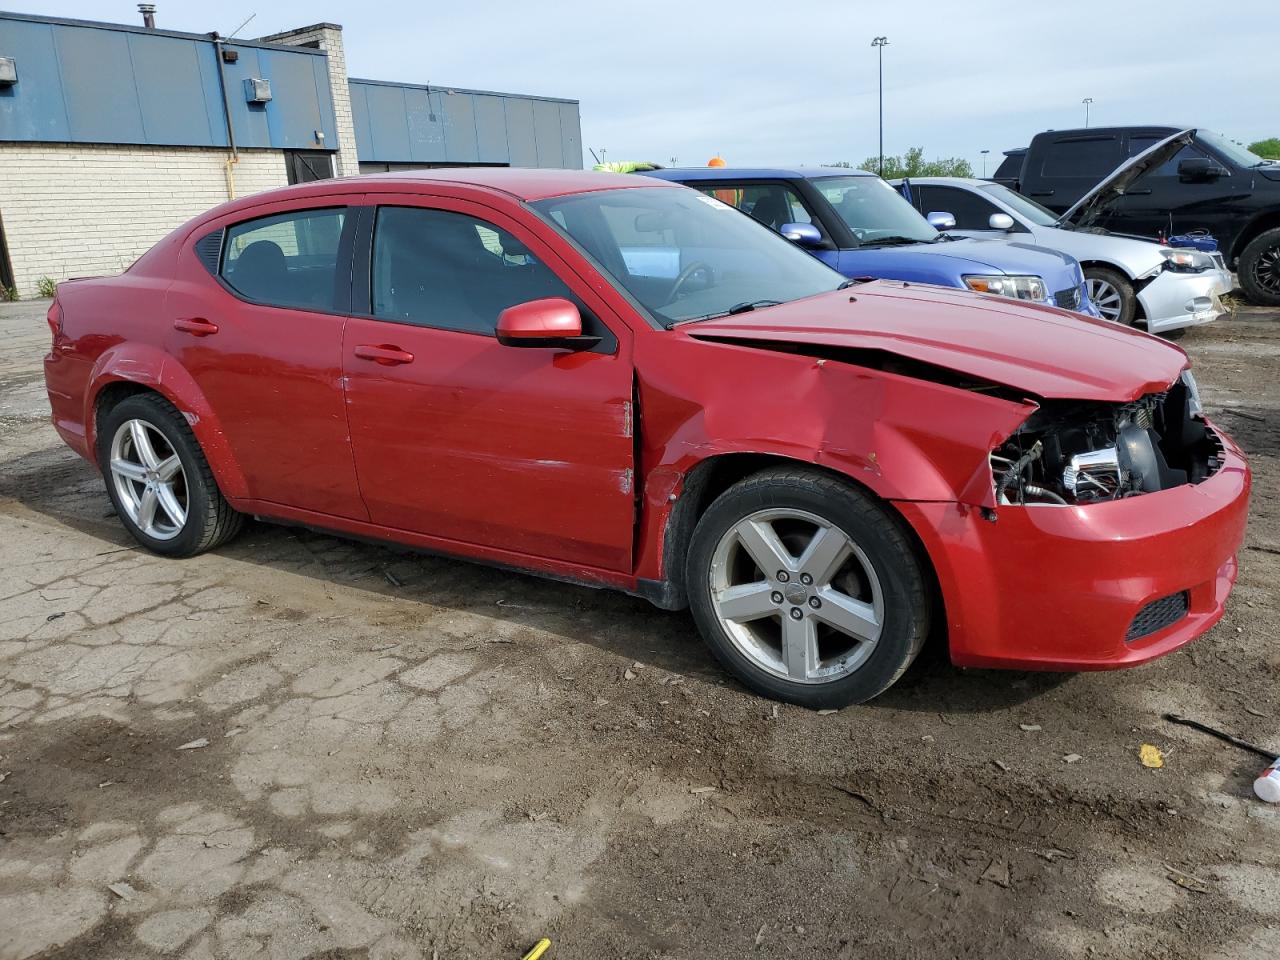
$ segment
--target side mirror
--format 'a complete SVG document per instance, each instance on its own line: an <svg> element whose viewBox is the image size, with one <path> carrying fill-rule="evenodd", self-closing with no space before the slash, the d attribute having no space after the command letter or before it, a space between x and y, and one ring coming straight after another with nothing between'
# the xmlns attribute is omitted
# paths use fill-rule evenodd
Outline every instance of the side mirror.
<svg viewBox="0 0 1280 960"><path fill-rule="evenodd" d="M780 227L779 231L783 237L805 248L815 248L822 245L823 239L820 231L810 223L785 223Z"/></svg>
<svg viewBox="0 0 1280 960"><path fill-rule="evenodd" d="M1180 180L1187 182L1205 182L1215 180L1230 173L1227 169L1209 158L1196 157L1182 160L1178 164L1177 170Z"/></svg>
<svg viewBox="0 0 1280 960"><path fill-rule="evenodd" d="M936 230L943 232L956 228L956 220L953 214L946 212L928 212L927 219L930 225Z"/></svg>
<svg viewBox="0 0 1280 960"><path fill-rule="evenodd" d="M599 337L582 335L582 316L577 306L568 300L561 298L547 298L515 305L504 310L499 315L496 328L496 336L499 343L513 347L533 347L575 349L587 349L599 342Z"/></svg>
<svg viewBox="0 0 1280 960"><path fill-rule="evenodd" d="M993 213L989 219L989 227L993 230L1005 231L1006 232L1011 231L1015 225L1015 221L1010 215L1003 213Z"/></svg>

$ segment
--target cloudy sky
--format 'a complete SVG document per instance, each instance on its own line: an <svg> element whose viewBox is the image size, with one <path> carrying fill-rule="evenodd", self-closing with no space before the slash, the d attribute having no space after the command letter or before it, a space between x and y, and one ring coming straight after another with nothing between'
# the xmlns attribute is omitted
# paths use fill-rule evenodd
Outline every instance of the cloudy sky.
<svg viewBox="0 0 1280 960"><path fill-rule="evenodd" d="M159 27L195 32L229 31L256 12L241 36L254 37L323 20L343 24L350 76L567 97L580 100L584 147L607 148L608 158L700 164L719 152L732 164L858 162L877 151L877 66L871 38L885 34L885 151L891 155L921 145L928 156L963 156L981 171L983 148L996 161L1003 149L1023 145L1039 130L1082 125L1084 97L1093 97L1092 123L1173 123L1204 126L1245 142L1280 134L1280 88L1274 67L1280 27L1274 4L1251 1L1215 6L1200 0L1067 0L1057 3L967 2L863 3L816 0L794 3L735 0L604 2L481 0L225 0L221 3L157 0ZM12 8L39 14L138 23L135 3L112 0L10 0Z"/></svg>

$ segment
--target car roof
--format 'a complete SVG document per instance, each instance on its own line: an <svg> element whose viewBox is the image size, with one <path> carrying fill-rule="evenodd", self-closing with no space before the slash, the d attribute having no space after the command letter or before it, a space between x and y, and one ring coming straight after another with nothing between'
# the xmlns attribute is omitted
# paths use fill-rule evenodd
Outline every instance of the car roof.
<svg viewBox="0 0 1280 960"><path fill-rule="evenodd" d="M993 181L969 177L945 177L932 176L928 177L917 177L899 178L888 181L893 185L900 186L905 178L913 185L921 184L926 185L950 185L967 186L978 188L991 185Z"/></svg>
<svg viewBox="0 0 1280 960"><path fill-rule="evenodd" d="M322 180L279 188L248 196L216 208L219 215L276 201L315 196L355 193L363 191L417 193L432 184L468 186L506 194L521 201L532 201L600 190L657 187L661 184L633 175L591 171L538 168L534 169L494 167L457 167L395 172Z"/></svg>
<svg viewBox="0 0 1280 960"><path fill-rule="evenodd" d="M1064 136L1068 137L1083 136L1101 136L1136 132L1173 134L1190 127L1158 124L1131 124L1100 127L1089 127L1056 129L1043 131L1034 137Z"/></svg>
<svg viewBox="0 0 1280 960"><path fill-rule="evenodd" d="M873 173L857 169L819 166L815 167L708 167L664 168L646 172L645 175L652 178L684 182L759 179L809 179L833 176L857 176L874 177Z"/></svg>

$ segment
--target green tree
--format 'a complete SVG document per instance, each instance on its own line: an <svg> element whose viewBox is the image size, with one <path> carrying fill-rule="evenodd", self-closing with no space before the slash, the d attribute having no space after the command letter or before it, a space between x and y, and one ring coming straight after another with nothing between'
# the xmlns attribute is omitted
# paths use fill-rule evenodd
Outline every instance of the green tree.
<svg viewBox="0 0 1280 960"><path fill-rule="evenodd" d="M959 158L940 158L927 161L923 159L923 147L912 147L902 156L885 156L883 176L887 179L910 177L941 176L973 177L972 165L966 160ZM860 169L875 173L879 171L879 158L874 156L868 158L859 165Z"/></svg>
<svg viewBox="0 0 1280 960"><path fill-rule="evenodd" d="M1248 149L1252 152L1265 159L1280 160L1280 137L1273 137L1255 142L1249 145Z"/></svg>

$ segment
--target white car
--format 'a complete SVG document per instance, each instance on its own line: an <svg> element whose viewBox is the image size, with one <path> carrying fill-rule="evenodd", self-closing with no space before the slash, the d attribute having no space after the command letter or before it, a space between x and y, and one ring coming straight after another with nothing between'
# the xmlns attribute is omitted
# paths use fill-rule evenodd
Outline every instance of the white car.
<svg viewBox="0 0 1280 960"><path fill-rule="evenodd" d="M949 214L957 225L947 232L968 236L1019 239L1071 255L1081 262L1091 300L1106 319L1125 324L1144 323L1150 333L1163 333L1209 322L1225 312L1220 298L1233 288L1232 278L1221 254L1167 247L1150 240L1123 236L1093 229L1075 230L1071 224L1096 204L1121 191L1145 170L1146 165L1127 164L1108 177L1061 217L1004 185L978 179L931 177L907 179L910 201L933 221ZM893 185L902 191L904 180L894 180Z"/></svg>

